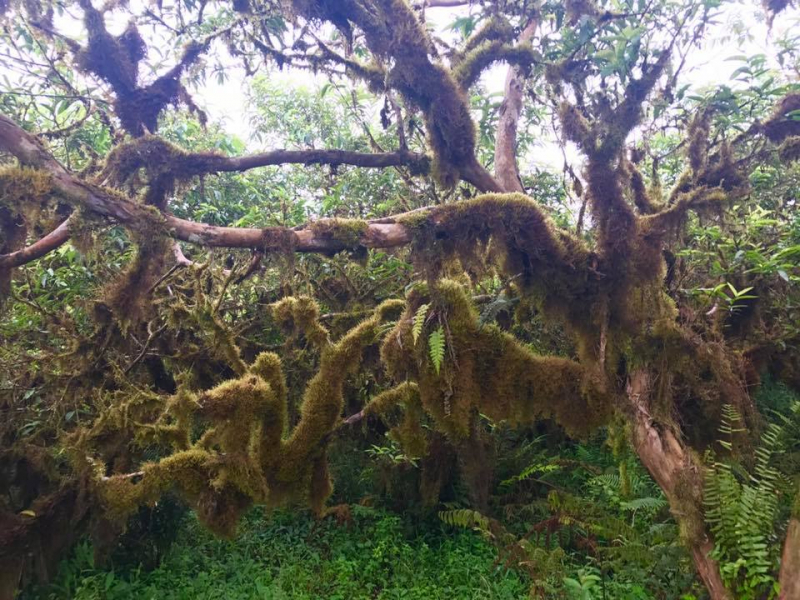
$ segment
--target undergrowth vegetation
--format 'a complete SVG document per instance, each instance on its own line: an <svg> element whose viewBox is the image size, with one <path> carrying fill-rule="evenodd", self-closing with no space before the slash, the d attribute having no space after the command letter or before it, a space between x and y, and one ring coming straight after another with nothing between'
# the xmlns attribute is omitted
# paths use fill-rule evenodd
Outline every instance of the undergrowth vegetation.
<svg viewBox="0 0 800 600"><path fill-rule="evenodd" d="M154 570L144 571L129 563L103 569L93 567L92 551L87 543L78 546L73 556L62 563L53 584L23 595L24 600L118 600L134 598L145 600L200 600L223 599L239 600L318 599L344 600L391 599L428 600L460 598L511 600L525 596L528 589L523 575L494 565L494 552L490 545L470 533L444 533L437 527L423 527L402 521L401 517L379 509L355 506L346 522L340 523L333 519L318 521L309 515L278 512L267 518L255 510L244 519L241 535L233 542L217 539L190 516L178 539Z"/></svg>

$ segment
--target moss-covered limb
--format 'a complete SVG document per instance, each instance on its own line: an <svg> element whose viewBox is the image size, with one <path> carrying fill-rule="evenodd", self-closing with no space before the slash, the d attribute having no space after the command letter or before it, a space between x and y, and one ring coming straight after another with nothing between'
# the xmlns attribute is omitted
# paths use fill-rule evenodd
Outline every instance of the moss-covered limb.
<svg viewBox="0 0 800 600"><path fill-rule="evenodd" d="M603 156L610 157L620 152L623 148L628 134L636 128L643 116L643 107L645 102L669 64L671 57L671 49L661 51L660 57L651 63L642 65L641 69L642 73L638 79L631 79L625 89L623 99L613 111L607 120L602 118L596 122L604 129L598 148L599 153Z"/></svg>
<svg viewBox="0 0 800 600"><path fill-rule="evenodd" d="M126 198L117 192L95 185L90 185L68 174L44 149L35 138L6 118L0 115L0 147L19 157L22 161L40 167L52 177L53 189L57 195L85 209L88 213L113 219L130 228L149 233L156 229L164 229L180 240L211 246L263 249L293 250L300 252L327 252L345 249L346 245L334 233L346 230L349 245L354 241L352 234L354 229L363 229L363 224L356 222L353 228L341 220L331 236L318 237L311 227L295 230L283 228L259 229L210 226L165 215ZM408 244L418 237L419 227L427 222L434 229L444 227L443 233L458 237L452 226L448 232L448 224L470 222L470 211L475 212L471 231L480 231L484 240L490 237L490 228L479 222L487 217L490 222L502 227L504 222L510 226L509 231L519 235L520 243L512 243L513 249L530 255L517 254L519 259L542 258L541 262L571 269L579 282L586 273L581 262L590 257L579 241L564 233L554 233L550 222L530 199L520 196L486 195L465 203L419 211L406 216L369 222L360 242L365 247L395 247ZM552 254L548 249L554 243L565 250ZM462 249L470 246L466 238L457 246Z"/></svg>
<svg viewBox="0 0 800 600"><path fill-rule="evenodd" d="M476 83L482 73L495 62L505 62L520 69L524 72L529 72L532 66L540 57L529 44L521 44L517 45L495 41L486 41L466 54L453 70L453 77L463 89L467 89Z"/></svg>
<svg viewBox="0 0 800 600"><path fill-rule="evenodd" d="M255 452L251 457L254 462L259 462L261 458L259 445L262 440L251 437L255 435L270 440L273 445L279 441L282 433L286 407L284 399L278 397L269 384L256 374L246 374L240 378L229 380L198 396L199 414L215 424L215 440L225 454L246 455ZM264 431L259 424L269 424L269 431Z"/></svg>
<svg viewBox="0 0 800 600"><path fill-rule="evenodd" d="M262 352L257 356L255 361L249 366L249 372L257 375L270 385L272 391L275 395L278 402L285 404L287 400L287 388L286 379L284 374L280 357L276 354L272 352Z"/></svg>
<svg viewBox="0 0 800 600"><path fill-rule="evenodd" d="M323 351L318 372L307 385L301 408L301 419L282 447L280 460L274 475L268 478L271 488L288 488L287 495L293 497L292 489L299 491L298 483L303 480L313 459L319 455L323 442L338 423L343 407L343 391L346 378L358 368L364 348L379 341L381 324L399 315L404 303L399 300L389 300L379 306L372 316L354 328L334 345L328 347Z"/></svg>
<svg viewBox="0 0 800 600"><path fill-rule="evenodd" d="M419 107L423 112L435 158L434 173L443 185L452 186L462 177L465 167L470 167L468 176L477 181L482 181L477 175L481 169L475 169L476 130L469 111L467 99L447 69L430 58L432 46L426 31L408 4L403 0L379 0L373 3L362 0L347 0L335 3L319 0L294 0L293 5L295 12L311 20L318 19L329 21L348 35L353 23L363 31L367 46L377 57L393 60L394 64L386 78L387 85L399 91L407 101Z"/></svg>
<svg viewBox="0 0 800 600"><path fill-rule="evenodd" d="M645 237L663 236L672 230L681 223L689 211L700 211L721 208L726 203L731 201L735 196L727 193L722 188L708 188L703 186L686 193L679 194L670 205L654 213L641 218L639 224L639 229Z"/></svg>
<svg viewBox="0 0 800 600"><path fill-rule="evenodd" d="M423 289L412 292L404 315L382 344L381 355L391 375L400 380L407 378L417 383L422 405L438 429L454 440L468 439L476 415L481 412L497 422L506 421L512 424L528 424L539 418L553 417L573 435L586 434L608 417L611 407L608 398L590 386L584 386L586 372L581 365L568 359L536 355L511 336L502 332L494 326L479 326L477 314L463 288L453 281L441 280L427 292ZM434 313L446 325L448 350L438 373L429 360L428 340L430 331L424 330L415 343L412 328L413 317L422 303L428 303Z"/></svg>
<svg viewBox="0 0 800 600"><path fill-rule="evenodd" d="M139 474L103 478L97 483L101 499L110 519L122 520L140 505L154 502L168 489L175 488L196 510L202 521L214 531L225 536L233 535L239 515L253 502L268 503L269 493L262 468L265 452L274 458L278 454L284 429L286 405L285 389L281 389L282 374L274 356L264 354L251 366L277 382L277 390L259 375L248 373L239 378L227 381L197 396L182 388L168 403L165 411L153 429L158 440L164 436L175 445L176 453L158 462L144 465ZM189 444L189 433L196 417L201 417L212 425L194 446Z"/></svg>
<svg viewBox="0 0 800 600"><path fill-rule="evenodd" d="M155 135L145 135L119 145L109 155L103 170L98 179L118 185L128 182L142 169L146 172L151 183L158 177L170 175L175 182L186 181L192 177L210 173L225 172L240 172L261 167L288 164L306 164L351 165L366 168L383 168L408 166L416 173L427 173L430 161L425 155L404 151L376 153L366 153L333 149L305 150L277 150L237 157L230 157L217 152L189 152Z"/></svg>
<svg viewBox="0 0 800 600"><path fill-rule="evenodd" d="M663 208L659 204L659 200L652 198L651 193L645 184L644 177L635 164L627 162L624 165L629 174L630 180L630 188L634 203L640 215L646 215L658 212Z"/></svg>
<svg viewBox="0 0 800 600"><path fill-rule="evenodd" d="M418 393L418 386L415 382L406 381L393 388L384 391L372 398L362 411L366 415L383 415L408 398L411 393Z"/></svg>
<svg viewBox="0 0 800 600"><path fill-rule="evenodd" d="M424 414L418 385L412 381L405 381L395 387L385 391L372 398L362 411L363 416L374 415L378 416L391 427L389 433L392 438L398 442L407 456L414 458L421 458L427 454L428 442L428 436L423 428ZM401 415L398 422L397 414Z"/></svg>
<svg viewBox="0 0 800 600"><path fill-rule="evenodd" d="M487 194L455 204L435 207L428 211L417 211L398 217L397 222L408 229L426 261L435 257L427 254L426 250L445 258L451 257L468 259L479 251L480 245L495 241L495 251L506 250L505 259L530 261L525 275L532 277L539 277L535 269L551 267L568 271L579 279L584 263L589 260L589 250L580 240L558 229L550 218L531 198L521 194ZM509 272L518 265L508 265ZM526 254L523 260L519 253Z"/></svg>
<svg viewBox="0 0 800 600"><path fill-rule="evenodd" d="M271 306L273 316L277 324L287 333L293 336L303 335L310 343L319 349L323 349L329 344L329 331L319 323L320 312L317 304L311 297L286 297Z"/></svg>

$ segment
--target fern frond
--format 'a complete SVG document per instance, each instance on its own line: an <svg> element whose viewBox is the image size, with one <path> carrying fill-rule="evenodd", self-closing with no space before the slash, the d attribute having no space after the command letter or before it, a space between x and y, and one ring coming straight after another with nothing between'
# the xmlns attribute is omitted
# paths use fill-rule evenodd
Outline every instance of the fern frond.
<svg viewBox="0 0 800 600"><path fill-rule="evenodd" d="M438 376L444 358L446 342L443 329L441 326L431 333L428 339L429 351L429 356Z"/></svg>
<svg viewBox="0 0 800 600"><path fill-rule="evenodd" d="M429 304L421 304L417 310L413 318L412 337L415 345L420 335L421 335L424 324L429 308Z"/></svg>
<svg viewBox="0 0 800 600"><path fill-rule="evenodd" d="M437 514L442 521L450 525L464 528L477 529L483 532L488 532L489 528L489 518L477 511L469 509L457 509L455 510L441 511Z"/></svg>
<svg viewBox="0 0 800 600"><path fill-rule="evenodd" d="M620 503L622 508L628 510L635 510L646 509L656 511L664 508L667 504L667 500L663 497L643 497Z"/></svg>
<svg viewBox="0 0 800 600"><path fill-rule="evenodd" d="M485 325L495 321L499 313L505 310L509 310L519 302L519 297L509 298L503 293L502 293L485 305L480 314L479 319L479 326L483 327Z"/></svg>

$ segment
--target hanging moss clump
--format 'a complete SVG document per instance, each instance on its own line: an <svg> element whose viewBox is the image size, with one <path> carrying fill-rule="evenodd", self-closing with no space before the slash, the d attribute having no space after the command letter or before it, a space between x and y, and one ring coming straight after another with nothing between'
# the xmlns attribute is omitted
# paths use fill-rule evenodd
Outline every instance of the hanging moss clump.
<svg viewBox="0 0 800 600"><path fill-rule="evenodd" d="M292 431L286 433L287 401L285 378L279 357L272 353L263 353L238 377L228 380L205 392L195 393L180 388L153 426L141 425L143 439L160 439L171 443L177 452L159 461L144 465L138 474L103 477L96 483L109 519L123 521L141 504L153 504L166 490L175 489L197 512L198 516L212 531L225 536L233 536L241 513L253 503L274 506L289 503L304 504L320 515L332 490L326 455L326 447L341 418L345 379L359 368L364 348L380 340L382 325L398 316L405 303L392 300L381 304L370 317L354 328L335 344L326 344L320 360L320 370L307 386L302 403L300 421ZM192 433L199 423L207 426L194 443Z"/></svg>
<svg viewBox="0 0 800 600"><path fill-rule="evenodd" d="M424 417L424 412L417 383L406 381L374 397L364 408L364 415L376 415L388 422L393 420L392 413L403 412L399 424L392 426L389 433L391 438L400 444L407 456L414 459L420 459L428 454L428 438L423 427Z"/></svg>
<svg viewBox="0 0 800 600"><path fill-rule="evenodd" d="M494 325L479 326L477 315L462 286L452 281L441 280L428 292L416 290L411 292L405 314L382 344L381 355L391 375L397 379L408 378L417 383L422 405L438 429L455 441L468 439L477 414L483 414L497 422L506 421L514 425L529 424L540 418L553 417L572 435L584 435L605 421L611 409L609 400L592 388L584 386L584 369L576 362L562 358L535 355L512 336L501 331ZM429 356L429 331L424 330L415 343L412 328L413 318L420 305L429 303L447 333L447 350L438 373Z"/></svg>
<svg viewBox="0 0 800 600"><path fill-rule="evenodd" d="M137 249L134 257L126 269L117 280L106 286L102 293L102 300L114 313L124 332L133 324L147 318L151 309L149 295L158 279L165 270L168 258L171 254L173 242L168 236L151 231L145 234L133 233Z"/></svg>
<svg viewBox="0 0 800 600"><path fill-rule="evenodd" d="M294 337L301 335L316 348L323 348L329 341L329 331L319 323L319 308L317 304L312 298L301 296L299 297L286 297L271 306L274 319L287 335Z"/></svg>

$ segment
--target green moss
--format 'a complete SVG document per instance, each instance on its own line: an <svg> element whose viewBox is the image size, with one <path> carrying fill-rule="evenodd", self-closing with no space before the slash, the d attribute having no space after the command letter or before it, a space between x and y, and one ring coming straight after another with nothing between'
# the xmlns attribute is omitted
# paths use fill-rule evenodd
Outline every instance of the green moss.
<svg viewBox="0 0 800 600"><path fill-rule="evenodd" d="M800 136L793 136L785 139L779 148L778 153L780 158L784 163L788 163L800 160Z"/></svg>
<svg viewBox="0 0 800 600"><path fill-rule="evenodd" d="M529 424L539 418L553 417L572 434L585 434L608 417L609 401L583 388L584 370L578 363L562 358L538 356L520 344L516 339L493 326L479 326L476 312L461 286L447 280L438 282L427 296L414 292L409 297L406 313L385 340L381 350L382 358L392 376L399 380L407 378L417 383L422 405L439 430L455 440L468 439L477 414L483 414L497 422L506 421L514 425ZM430 366L426 341L429 332L424 331L415 345L411 331L413 316L421 303L429 303L431 311L446 323L448 351L439 374Z"/></svg>
<svg viewBox="0 0 800 600"><path fill-rule="evenodd" d="M521 44L517 45L495 41L485 41L468 52L457 64L452 72L455 79L462 88L467 89L476 83L482 73L490 66L496 62L503 61L521 68L526 74L539 57L529 44Z"/></svg>
<svg viewBox="0 0 800 600"><path fill-rule="evenodd" d="M510 41L514 39L515 35L514 29L507 19L499 15L492 15L486 22L471 35L464 45L463 52L470 52L487 41Z"/></svg>
<svg viewBox="0 0 800 600"><path fill-rule="evenodd" d="M0 169L0 203L18 211L27 203L40 205L49 198L53 191L52 178L49 173L28 167L5 167Z"/></svg>
<svg viewBox="0 0 800 600"><path fill-rule="evenodd" d="M329 342L329 331L319 323L319 307L313 299L308 297L286 297L271 306L273 316L276 322L288 335L295 336L301 334L311 343L318 348L324 348Z"/></svg>
<svg viewBox="0 0 800 600"><path fill-rule="evenodd" d="M321 219L311 223L310 228L317 237L338 243L342 249L349 248L356 248L361 245L363 236L367 231L369 226L366 221L354 219L340 219L333 218L329 219Z"/></svg>
<svg viewBox="0 0 800 600"><path fill-rule="evenodd" d="M338 423L343 407L343 391L346 378L358 368L364 348L379 340L379 329L384 319L396 316L403 303L392 300L386 302L377 308L374 314L347 333L341 340L323 351L319 370L306 387L301 408L301 419L283 445L279 462L274 468L267 466L270 488L273 495L271 501L277 503L287 500L298 500L298 495L309 489L312 479L310 467L324 449L324 442ZM320 505L320 498L312 496L312 505ZM326 490L323 485L316 490Z"/></svg>

